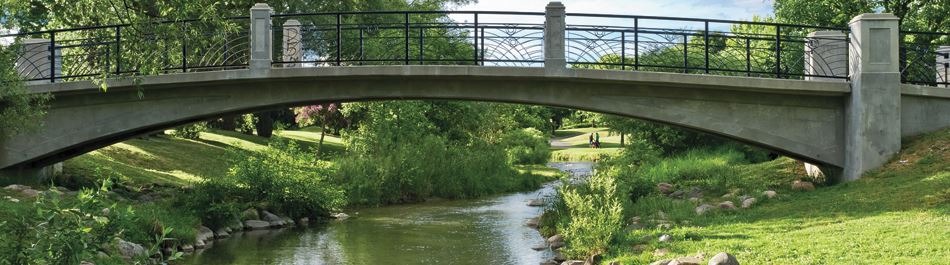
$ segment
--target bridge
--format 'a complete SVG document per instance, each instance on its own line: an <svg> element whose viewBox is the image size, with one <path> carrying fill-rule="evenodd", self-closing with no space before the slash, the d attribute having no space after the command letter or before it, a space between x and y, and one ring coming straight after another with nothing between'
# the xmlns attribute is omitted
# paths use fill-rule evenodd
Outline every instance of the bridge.
<svg viewBox="0 0 950 265"><path fill-rule="evenodd" d="M22 55L16 65L32 93L50 93L54 98L42 126L37 132L18 135L0 142L0 169L40 173L58 162L151 131L230 114L280 107L329 102L394 99L452 99L550 105L615 114L703 131L779 152L822 168L826 172L849 181L884 163L900 149L901 139L950 126L950 91L947 77L950 48L935 45L949 34L900 31L896 17L888 14L865 14L854 18L847 28L835 28L759 22L641 16L567 13L560 2L550 2L544 12L404 11L275 14L265 3L252 6L249 16L213 20L174 21L140 25L114 25L20 33L0 37L21 39Z"/></svg>

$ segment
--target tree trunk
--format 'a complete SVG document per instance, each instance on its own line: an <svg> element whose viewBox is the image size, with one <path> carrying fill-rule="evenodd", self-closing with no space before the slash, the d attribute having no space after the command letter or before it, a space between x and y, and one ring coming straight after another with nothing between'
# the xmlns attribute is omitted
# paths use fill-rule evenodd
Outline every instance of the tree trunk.
<svg viewBox="0 0 950 265"><path fill-rule="evenodd" d="M327 128L326 122L325 121L322 125L321 135L320 139L318 143L317 152L317 156L319 156L322 152L322 147Z"/></svg>
<svg viewBox="0 0 950 265"><path fill-rule="evenodd" d="M622 147L625 146L625 135L624 133L620 133L620 143Z"/></svg>
<svg viewBox="0 0 950 265"><path fill-rule="evenodd" d="M257 132L258 136L269 138L273 135L273 125L274 121L273 120L272 113L268 112L260 112L262 113L257 113L258 119L257 123L255 125Z"/></svg>

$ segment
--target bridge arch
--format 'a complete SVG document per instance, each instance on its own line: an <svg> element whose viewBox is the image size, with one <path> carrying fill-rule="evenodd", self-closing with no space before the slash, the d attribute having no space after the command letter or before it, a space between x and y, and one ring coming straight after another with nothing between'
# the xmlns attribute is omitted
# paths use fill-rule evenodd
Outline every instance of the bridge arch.
<svg viewBox="0 0 950 265"><path fill-rule="evenodd" d="M78 82L36 85L32 89L52 93L55 98L42 130L32 135L15 137L4 143L0 159L0 168L15 166L43 166L150 131L229 113L237 113L280 106L304 105L317 102L404 99L447 99L518 103L566 107L613 114L690 128L723 136L776 151L802 160L839 167L843 164L844 111L841 103L849 90L848 83L619 71L570 69L566 73L550 74L539 68L458 66L365 66L355 67L273 69L265 73L243 70L190 73L145 77L137 87L131 80L111 80L109 92L102 92L91 82ZM140 89L145 97L139 98Z"/></svg>

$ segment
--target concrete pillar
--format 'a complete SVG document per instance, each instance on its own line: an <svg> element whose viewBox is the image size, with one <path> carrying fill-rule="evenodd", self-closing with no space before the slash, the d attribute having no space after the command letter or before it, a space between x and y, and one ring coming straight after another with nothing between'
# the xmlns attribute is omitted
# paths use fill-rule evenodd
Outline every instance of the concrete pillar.
<svg viewBox="0 0 950 265"><path fill-rule="evenodd" d="M845 181L857 179L865 172L883 165L891 156L900 150L901 140L900 78L898 56L899 45L898 18L891 14L862 14L849 21L851 53L850 60L851 94L845 105L845 165L842 177Z"/></svg>
<svg viewBox="0 0 950 265"><path fill-rule="evenodd" d="M950 63L950 46L941 46L936 49L936 81L939 83L945 83L950 82ZM945 88L949 86L946 84L939 84L936 86Z"/></svg>
<svg viewBox="0 0 950 265"><path fill-rule="evenodd" d="M565 6L560 2L550 2L546 7L545 16L544 39L544 65L546 74L559 75L566 73L566 60L565 39L566 35Z"/></svg>
<svg viewBox="0 0 950 265"><path fill-rule="evenodd" d="M62 58L60 50L56 50L53 58L55 63L51 66L50 47L50 40L46 39L26 39L21 41L21 55L17 58L15 68L22 78L27 79L45 79L37 81L31 81L31 83L36 82L43 82L48 83L51 74L60 75L62 72ZM53 73L51 73L50 67L53 67Z"/></svg>
<svg viewBox="0 0 950 265"><path fill-rule="evenodd" d="M271 15L273 11L266 3L256 3L250 10L250 19L251 23L249 32L250 36L250 69L255 72L259 71L266 72L270 70L272 61L272 37L273 39Z"/></svg>
<svg viewBox="0 0 950 265"><path fill-rule="evenodd" d="M810 75L831 76L839 76L844 77L848 69L848 45L847 36L844 32L838 31L818 31L808 34L806 39L805 52L805 73ZM804 80L841 81L847 81L842 79L806 76Z"/></svg>
<svg viewBox="0 0 950 265"><path fill-rule="evenodd" d="M288 62L289 61L301 61L302 57L302 42L301 25L299 21L292 19L285 22L282 27L282 61ZM285 63L283 67L299 67L301 63Z"/></svg>
<svg viewBox="0 0 950 265"><path fill-rule="evenodd" d="M848 46L847 35L841 31L818 31L809 34L806 39L804 71L807 75L830 76L844 76L848 70ZM838 175L840 170L836 170L824 165L812 164L805 162L804 167L807 175L813 178L820 179ZM804 80L836 81L847 82L847 79L811 76L805 76Z"/></svg>

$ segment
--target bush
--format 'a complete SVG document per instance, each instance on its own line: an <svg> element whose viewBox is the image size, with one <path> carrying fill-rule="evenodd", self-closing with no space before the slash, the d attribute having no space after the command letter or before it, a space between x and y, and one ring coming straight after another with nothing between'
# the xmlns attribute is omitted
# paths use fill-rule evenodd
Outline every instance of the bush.
<svg viewBox="0 0 950 265"><path fill-rule="evenodd" d="M108 246L117 238L124 237L128 222L124 221L134 219L135 212L129 208L121 209L106 201L108 188L112 184L108 181L104 181L98 190L83 190L77 194L75 198L63 197L52 190L41 195L31 204L23 202L4 205L9 202L0 203L0 229L0 264L77 264L81 261L100 260L97 256L100 247ZM151 236L136 242L151 243L149 250L153 254L157 249L158 244L171 230L162 229ZM148 257L138 257L144 260Z"/></svg>
<svg viewBox="0 0 950 265"><path fill-rule="evenodd" d="M205 224L212 227L220 227L238 219L238 214L241 209L251 205L267 208L280 213L286 214L293 218L308 217L328 217L330 212L345 205L344 192L330 183L328 178L332 173L329 163L317 161L313 152L304 151L291 142L273 140L269 146L263 150L248 152L234 152L234 164L226 176L212 179L196 184L195 192L180 202L202 217Z"/></svg>
<svg viewBox="0 0 950 265"><path fill-rule="evenodd" d="M608 246L620 229L623 222L623 199L617 188L616 180L606 174L595 174L586 183L573 187L563 185L559 192L569 212L569 223L559 228L568 243L562 252L571 257L585 257L606 251Z"/></svg>
<svg viewBox="0 0 950 265"><path fill-rule="evenodd" d="M443 138L431 134L414 141L392 146L386 153L364 154L356 154L339 158L335 163L338 167L336 182L345 187L351 203L359 205L378 205L417 201L431 197L454 198L469 198L499 192L521 190L538 187L542 181L541 177L520 173L508 166L505 151L499 147L481 143L474 143L468 146L461 146L450 144Z"/></svg>
<svg viewBox="0 0 950 265"><path fill-rule="evenodd" d="M186 139L190 139L194 140L199 139L201 132L206 132L208 127L206 122L198 122L191 124L182 126L175 129L172 134L173 136Z"/></svg>
<svg viewBox="0 0 950 265"><path fill-rule="evenodd" d="M551 152L548 140L542 132L533 128L512 131L504 135L500 143L506 150L509 164L543 164L547 162L550 157Z"/></svg>

